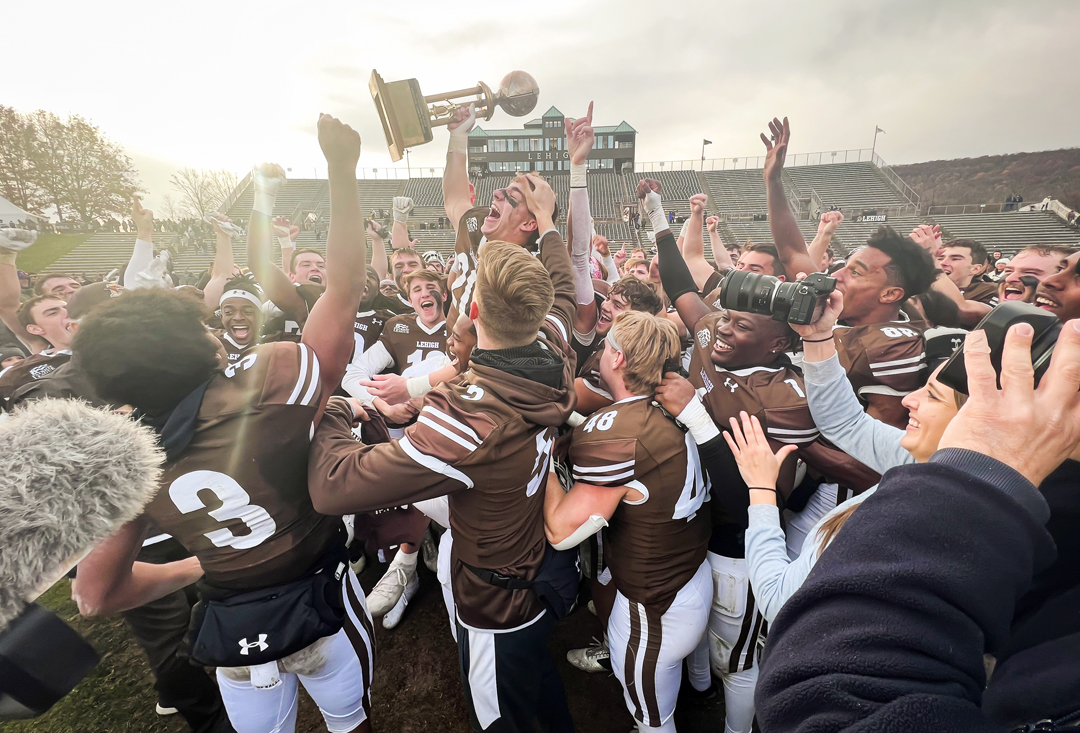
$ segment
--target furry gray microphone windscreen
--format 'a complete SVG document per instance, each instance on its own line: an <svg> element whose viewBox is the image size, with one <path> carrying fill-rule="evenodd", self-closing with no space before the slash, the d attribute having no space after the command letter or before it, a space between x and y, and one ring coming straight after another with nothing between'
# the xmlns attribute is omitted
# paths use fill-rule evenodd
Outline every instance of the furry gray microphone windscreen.
<svg viewBox="0 0 1080 733"><path fill-rule="evenodd" d="M156 491L164 457L153 432L124 416L93 408L81 402L69 400L43 400L19 409L0 422L0 633L28 604L89 550L138 515Z"/></svg>

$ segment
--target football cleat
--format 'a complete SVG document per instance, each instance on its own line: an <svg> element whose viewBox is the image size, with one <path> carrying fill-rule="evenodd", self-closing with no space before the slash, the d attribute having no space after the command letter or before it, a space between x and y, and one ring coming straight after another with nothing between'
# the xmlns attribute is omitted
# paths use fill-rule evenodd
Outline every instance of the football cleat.
<svg viewBox="0 0 1080 733"><path fill-rule="evenodd" d="M424 565L433 573L437 573L438 569L438 556L439 558L438 544L435 540L429 527L424 533L421 540L421 548Z"/></svg>
<svg viewBox="0 0 1080 733"><path fill-rule="evenodd" d="M382 624L384 628L389 630L395 628L399 623L403 615L408 604L417 593L419 585L419 579L418 575L414 573L411 577L402 594L395 605L383 618Z"/></svg>
<svg viewBox="0 0 1080 733"><path fill-rule="evenodd" d="M404 569L393 565L380 579L366 599L366 603L369 613L374 617L383 616L395 607L402 596L410 579ZM412 578L416 577L414 572Z"/></svg>
<svg viewBox="0 0 1080 733"><path fill-rule="evenodd" d="M589 673L604 672L611 672L610 653L607 644L594 638L592 643L589 647L567 651L566 657L568 662L576 668Z"/></svg>

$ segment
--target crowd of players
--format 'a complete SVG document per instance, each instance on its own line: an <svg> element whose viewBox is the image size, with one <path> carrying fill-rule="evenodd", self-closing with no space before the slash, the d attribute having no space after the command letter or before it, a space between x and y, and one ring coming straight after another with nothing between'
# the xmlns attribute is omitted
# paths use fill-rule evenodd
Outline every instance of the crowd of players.
<svg viewBox="0 0 1080 733"><path fill-rule="evenodd" d="M976 240L943 241L936 226L900 233L884 227L842 259L829 245L844 216L826 211L807 245L787 204L781 175L790 132L787 120L771 122L764 173L773 243L724 248L702 194L691 197L689 218L676 238L655 181L640 182L640 213L655 231L655 251L613 249L592 231L585 163L594 138L589 114L566 123L571 185L564 242L554 192L532 173L476 203L467 175L467 135L476 120L467 107L454 117L443 183L447 217L458 237L449 262L417 252L409 238L410 199L394 199L392 229L363 216L355 179L361 140L329 115L319 119L319 141L328 163L332 214L325 253L294 247L299 227L271 214L285 171L267 163L256 168L254 206L246 225L247 271L232 260L240 229L223 214L208 218L217 239L213 267L197 286L176 287L153 252L154 215L135 201L133 258L115 283L49 276L22 300L14 256L33 236L4 229L0 259L0 317L19 341L3 346L0 392L5 411L44 397L75 398L132 414L156 429L167 456L161 490L142 515L80 562L72 592L84 614L124 613L158 677L159 710L177 709L196 731L290 731L296 723L298 683L315 699L331 732L371 730L370 687L377 665L372 624L400 625L419 586L418 560L438 575L460 657L462 683L473 730L573 730L562 683L546 643L585 583L606 634L595 646L566 652L575 668L615 673L639 730L674 730L675 702L723 692L727 731L783 730L824 715L823 729L909 730L982 730L982 724L1015 727L1073 713L1079 691L1074 591L1077 587L1076 462L1024 470L987 449L983 465L943 436L968 398L937 380L937 370L993 306L1008 301L1031 302L1065 322L1080 317L1080 254L1066 247L1028 246L999 267ZM720 306L725 275L735 269L791 281L824 271L837 280L823 313L807 326ZM387 570L366 595L356 573L376 558ZM712 236L713 261L706 260L703 231Z"/></svg>

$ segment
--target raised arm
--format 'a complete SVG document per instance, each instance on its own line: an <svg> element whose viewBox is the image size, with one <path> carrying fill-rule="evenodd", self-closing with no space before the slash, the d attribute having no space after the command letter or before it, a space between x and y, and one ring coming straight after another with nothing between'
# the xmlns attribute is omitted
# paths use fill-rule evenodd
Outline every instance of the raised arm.
<svg viewBox="0 0 1080 733"><path fill-rule="evenodd" d="M363 220L355 173L361 146L359 135L347 125L328 115L320 115L318 127L319 142L328 163L331 206L331 218L327 241L327 283L325 291L313 308L304 326L302 340L314 350L319 359L322 394L320 401L320 416L328 398L340 383L354 348L354 320L366 283L366 249Z"/></svg>
<svg viewBox="0 0 1080 733"><path fill-rule="evenodd" d="M655 234L661 282L670 301L674 304L683 323L690 329L703 317L713 311L702 299L695 281L680 252L665 215L661 201L659 182L652 179L644 179L638 185L637 194L647 215L652 223Z"/></svg>
<svg viewBox="0 0 1080 733"><path fill-rule="evenodd" d="M288 217L278 216L273 219L273 233L278 242L281 253L281 269L287 274L292 271L292 257L295 250L295 243L301 227L292 224Z"/></svg>
<svg viewBox="0 0 1080 733"><path fill-rule="evenodd" d="M220 225L232 223L230 219L222 214L210 214L210 219L215 232L215 256L211 267L210 278L203 290L204 296L204 303L209 310L213 311L217 310L226 282L230 279L235 262L231 235Z"/></svg>
<svg viewBox="0 0 1080 733"><path fill-rule="evenodd" d="M724 272L735 268L735 264L732 260L729 253L718 235L718 230L719 218L715 216L710 216L706 220L710 242L713 254L713 260L719 272Z"/></svg>
<svg viewBox="0 0 1080 733"><path fill-rule="evenodd" d="M969 329L974 328L992 308L986 304L967 300L959 289L945 273L939 271L931 289L944 295L957 306L959 318L962 326ZM913 229L909 236L914 241L929 252L933 258L942 245L942 237L939 225L919 225Z"/></svg>
<svg viewBox="0 0 1080 733"><path fill-rule="evenodd" d="M587 116L576 120L567 118L565 122L568 149L570 156L570 213L568 227L577 309L574 327L575 332L583 335L591 333L596 326L597 312L589 261L592 247L592 222L587 185L587 159L596 137L592 125L593 105L590 101Z"/></svg>
<svg viewBox="0 0 1080 733"><path fill-rule="evenodd" d="M839 211L824 212L819 220L817 234L808 249L808 253L811 260L815 265L815 271L821 271L821 262L826 251L829 247L837 229L844 219L843 214Z"/></svg>
<svg viewBox="0 0 1080 733"><path fill-rule="evenodd" d="M130 289L136 287L135 278L136 274L145 270L150 264L153 259L153 248L152 237L154 230L153 212L143 207L139 197L135 196L133 200L132 218L136 226L137 235L132 254L123 275L123 287Z"/></svg>
<svg viewBox="0 0 1080 733"><path fill-rule="evenodd" d="M468 176L468 136L476 122L475 113L471 104L456 110L453 121L448 126L450 136L445 169L442 181L445 211L451 225L456 229L464 213L472 207L472 198Z"/></svg>
<svg viewBox="0 0 1080 733"><path fill-rule="evenodd" d="M285 171L278 165L265 163L256 167L254 174L255 195L253 208L248 227L248 264L268 297L285 315L287 319L303 323L307 315L307 304L284 271L272 262L271 227L271 217L277 194L286 182Z"/></svg>
<svg viewBox="0 0 1080 733"><path fill-rule="evenodd" d="M683 259L692 275L696 286L699 290L703 289L706 282L713 274L714 270L704 257L704 239L702 233L704 222L704 214L708 198L706 194L700 193L690 197L691 214L683 229L684 236L681 250Z"/></svg>
<svg viewBox="0 0 1080 733"><path fill-rule="evenodd" d="M17 253L33 242L36 235L31 231L6 229L0 232L0 319L23 344L33 353L49 348L49 344L46 340L28 333L19 321L17 315L21 302L21 292L16 265Z"/></svg>
<svg viewBox="0 0 1080 733"><path fill-rule="evenodd" d="M377 222L372 219L366 220L366 230L371 242L371 265L376 272L380 282L388 278L388 260L385 243L383 238L384 232L383 227Z"/></svg>
<svg viewBox="0 0 1080 733"><path fill-rule="evenodd" d="M769 125L772 141L762 132L761 137L767 151L764 173L767 195L768 214L771 233L781 261L792 279L799 273L812 273L818 270L817 263L810 258L805 242L786 198L782 177L787 148L790 138L790 127L786 116L782 123L776 117Z"/></svg>
<svg viewBox="0 0 1080 733"><path fill-rule="evenodd" d="M411 198L404 196L393 197L392 207L393 223L391 233L391 245L394 250L408 247L412 244L409 239L407 221L415 205Z"/></svg>

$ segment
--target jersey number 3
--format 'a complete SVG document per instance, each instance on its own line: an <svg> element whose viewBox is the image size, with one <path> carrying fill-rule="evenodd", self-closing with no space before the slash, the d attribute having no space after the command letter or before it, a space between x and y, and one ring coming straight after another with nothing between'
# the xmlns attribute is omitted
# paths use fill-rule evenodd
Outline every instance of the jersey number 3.
<svg viewBox="0 0 1080 733"><path fill-rule="evenodd" d="M257 546L273 535L276 530L276 523L264 508L250 503L250 496L235 480L226 474L207 470L189 472L173 481L169 488L169 497L181 513L186 514L202 510L207 506L199 496L200 491L210 491L221 503L220 507L208 512L209 516L223 523L233 520L240 520L249 530L249 534L235 535L227 526L204 534L216 547L232 547L236 549L249 549Z"/></svg>

